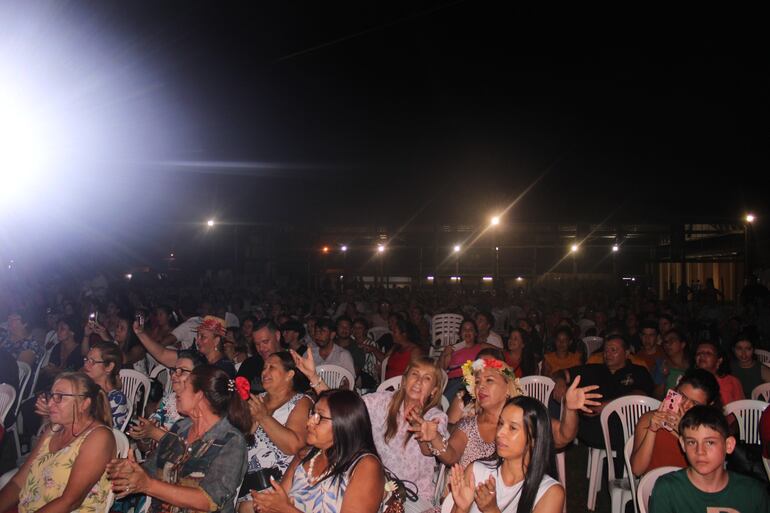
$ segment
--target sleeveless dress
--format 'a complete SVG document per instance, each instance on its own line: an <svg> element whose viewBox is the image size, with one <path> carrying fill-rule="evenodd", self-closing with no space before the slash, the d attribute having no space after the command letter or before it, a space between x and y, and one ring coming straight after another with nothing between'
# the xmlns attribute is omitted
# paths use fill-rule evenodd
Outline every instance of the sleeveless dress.
<svg viewBox="0 0 770 513"><path fill-rule="evenodd" d="M287 455L280 450L268 436L261 425L257 429L254 435L255 439L254 444L250 444L248 448L248 468L247 472L253 472L262 468L278 467L283 475L292 459L292 455ZM289 416L298 402L305 396L298 393L293 396L285 403L278 408L272 413L272 417L279 423L284 426L288 420ZM263 397L266 393L262 393L259 397Z"/></svg>
<svg viewBox="0 0 770 513"><path fill-rule="evenodd" d="M291 489L288 494L293 500L296 508L304 513L340 513L345 493L351 475L357 464L363 458L368 456L377 457L371 454L365 454L358 457L353 463L345 475L319 481L314 486L310 483L307 473L302 464L298 465L295 471Z"/></svg>
<svg viewBox="0 0 770 513"><path fill-rule="evenodd" d="M466 448L461 456L459 463L464 468L470 463L478 459L486 458L492 456L496 451L496 446L495 442L488 443L482 439L478 429L477 417L475 415L462 418L457 424L457 428L466 434L467 440Z"/></svg>
<svg viewBox="0 0 770 513"><path fill-rule="evenodd" d="M90 429L76 438L66 446L55 452L49 452L50 441L54 433L49 433L44 440L36 457L31 466L26 480L19 495L18 513L30 513L36 511L62 495L68 482L73 465L79 454L80 449L87 436L96 429L103 428L110 429L105 426L101 425ZM105 472L88 493L80 507L72 511L80 513L102 513L104 505L110 490L110 485Z"/></svg>

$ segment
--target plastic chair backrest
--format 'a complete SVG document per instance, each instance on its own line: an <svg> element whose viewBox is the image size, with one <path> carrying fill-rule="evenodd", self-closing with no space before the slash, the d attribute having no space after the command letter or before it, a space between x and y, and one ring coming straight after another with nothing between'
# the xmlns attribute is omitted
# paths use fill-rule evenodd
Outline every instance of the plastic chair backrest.
<svg viewBox="0 0 770 513"><path fill-rule="evenodd" d="M647 396L637 395L630 395L618 398L608 403L603 409L600 415L600 421L607 454L610 455L612 449L608 424L610 416L615 412L620 419L623 431L623 441L633 437L635 427L639 419L644 413L658 408L660 404L658 400ZM616 480L614 465L607 465L608 469L608 480Z"/></svg>
<svg viewBox="0 0 770 513"><path fill-rule="evenodd" d="M124 433L116 428L112 428L116 443L116 454L117 458L126 458L130 449L130 445L128 439ZM109 513L114 502L115 498L114 493L111 488L105 501L105 506L104 513Z"/></svg>
<svg viewBox="0 0 770 513"><path fill-rule="evenodd" d="M30 380L31 374L31 368L26 362L17 361L18 368L19 372L19 390L18 395L21 399L25 397L26 386ZM23 401L19 400L16 405L15 412L17 416L22 402Z"/></svg>
<svg viewBox="0 0 770 513"><path fill-rule="evenodd" d="M401 385L402 381L402 376L395 376L382 382L377 388L376 392L384 391L390 389L395 391L399 389Z"/></svg>
<svg viewBox="0 0 770 513"><path fill-rule="evenodd" d="M431 320L431 346L435 346L444 347L455 343L459 338L459 329L463 321L463 316L458 314L446 313L434 315Z"/></svg>
<svg viewBox="0 0 770 513"><path fill-rule="evenodd" d="M770 401L770 383L763 383L754 388L751 393L751 400L758 400L767 402Z"/></svg>
<svg viewBox="0 0 770 513"><path fill-rule="evenodd" d="M34 393L38 380L40 373L42 368L48 365L52 351L56 344L55 344L47 350L40 359L36 367L32 381L31 385L28 390L26 395L26 399L30 398Z"/></svg>
<svg viewBox="0 0 770 513"><path fill-rule="evenodd" d="M755 348L754 353L757 357L758 360L762 363L766 365L770 365L770 351L760 349L756 349Z"/></svg>
<svg viewBox="0 0 770 513"><path fill-rule="evenodd" d="M368 330L367 335L372 341L377 342L383 335L391 333L387 327L373 327Z"/></svg>
<svg viewBox="0 0 770 513"><path fill-rule="evenodd" d="M583 337L582 341L585 347L586 351L586 358L590 357L592 354L602 347L604 341L603 337L593 336L589 336L587 337Z"/></svg>
<svg viewBox="0 0 770 513"><path fill-rule="evenodd" d="M381 382L386 380L385 375L386 377L387 364L389 360L390 356L391 355L387 355L383 360L381 363Z"/></svg>
<svg viewBox="0 0 770 513"><path fill-rule="evenodd" d="M555 386L555 382L550 378L546 376L536 376L527 376L519 379L519 382L523 389L526 396L532 397L537 399L546 406L548 405L549 399L553 389Z"/></svg>
<svg viewBox="0 0 770 513"><path fill-rule="evenodd" d="M129 410L127 414L125 423L121 428L121 432L135 413L143 415L148 400L150 389L150 381L149 377L139 372L132 369L123 369L119 372L122 385L122 391L126 397ZM140 387L144 387L141 409L137 411L138 392Z"/></svg>
<svg viewBox="0 0 770 513"><path fill-rule="evenodd" d="M4 384L0 384L0 425L2 425L7 415L14 403L16 396L16 391L11 385L3 383Z"/></svg>
<svg viewBox="0 0 770 513"><path fill-rule="evenodd" d="M159 364L154 367L150 373L149 377L152 379L155 379L162 383L164 388L164 394L169 395L171 392L172 387L171 372L169 368Z"/></svg>
<svg viewBox="0 0 770 513"><path fill-rule="evenodd" d="M642 476L637 489L637 502L640 513L647 513L649 500L656 481L661 476L668 473L681 470L681 468L673 466L666 466L653 469Z"/></svg>
<svg viewBox="0 0 770 513"><path fill-rule="evenodd" d="M760 444L759 433L758 427L760 418L763 412L768 406L767 402L748 399L749 400L740 400L729 403L724 407L724 412L725 416L734 415L738 422L740 439L749 444Z"/></svg>
<svg viewBox="0 0 770 513"><path fill-rule="evenodd" d="M353 375L346 369L340 366L328 364L329 365L319 365L316 369L318 376L322 378L329 388L339 388L344 378L347 378L348 389L353 390L355 379Z"/></svg>

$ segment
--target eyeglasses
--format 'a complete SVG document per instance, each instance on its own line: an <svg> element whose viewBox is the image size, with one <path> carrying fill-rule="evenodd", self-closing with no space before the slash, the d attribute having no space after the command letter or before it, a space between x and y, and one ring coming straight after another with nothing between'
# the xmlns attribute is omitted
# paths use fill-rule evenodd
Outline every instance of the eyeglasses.
<svg viewBox="0 0 770 513"><path fill-rule="evenodd" d="M182 375L185 373L190 373L193 371L191 370L180 367L170 367L169 370L172 373L178 375Z"/></svg>
<svg viewBox="0 0 770 513"><path fill-rule="evenodd" d="M333 418L324 416L319 413L315 411L311 411L310 410L308 419L314 423L314 424L318 425L323 420L333 421L332 420L332 419Z"/></svg>
<svg viewBox="0 0 770 513"><path fill-rule="evenodd" d="M40 395L47 401L53 400L54 403L59 404L61 403L64 397L86 397L86 395L84 394L57 393L50 392L44 392Z"/></svg>
<svg viewBox="0 0 770 513"><path fill-rule="evenodd" d="M88 357L84 357L83 359L84 363L90 363L91 365L98 364L103 364L106 362L102 360L96 360L92 358Z"/></svg>

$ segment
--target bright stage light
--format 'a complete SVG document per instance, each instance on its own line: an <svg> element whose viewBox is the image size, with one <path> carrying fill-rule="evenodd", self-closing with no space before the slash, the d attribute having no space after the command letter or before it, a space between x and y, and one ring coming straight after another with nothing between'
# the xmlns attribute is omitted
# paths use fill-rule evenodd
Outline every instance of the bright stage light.
<svg viewBox="0 0 770 513"><path fill-rule="evenodd" d="M7 87L7 83L0 78L0 179L3 185L0 189L0 205L6 206L14 200L29 200L43 181L43 176L47 159L46 136L41 124L36 119L36 113L22 97Z"/></svg>
<svg viewBox="0 0 770 513"><path fill-rule="evenodd" d="M215 226L215 220L213 219L209 219L206 224L207 224L208 228L209 226L210 228Z"/></svg>
<svg viewBox="0 0 770 513"><path fill-rule="evenodd" d="M491 225L495 226L499 225L500 221L500 218L497 216L495 216L491 218Z"/></svg>
<svg viewBox="0 0 770 513"><path fill-rule="evenodd" d="M619 245L616 244L612 246L612 251L614 252L618 252L619 250Z"/></svg>
<svg viewBox="0 0 770 513"><path fill-rule="evenodd" d="M385 246L381 244L378 244L377 249L377 250L379 253L383 253L385 250Z"/></svg>
<svg viewBox="0 0 770 513"><path fill-rule="evenodd" d="M453 250L456 253L460 252L461 248L461 246L459 245L454 245Z"/></svg>
<svg viewBox="0 0 770 513"><path fill-rule="evenodd" d="M578 251L579 247L577 244L572 244L570 250L571 248L571 252L576 253Z"/></svg>
<svg viewBox="0 0 770 513"><path fill-rule="evenodd" d="M753 223L755 220L755 216L752 214L747 214L745 217L745 221L748 223Z"/></svg>
<svg viewBox="0 0 770 513"><path fill-rule="evenodd" d="M341 247L341 251L343 252L347 252L348 248L348 246L346 245L342 245Z"/></svg>

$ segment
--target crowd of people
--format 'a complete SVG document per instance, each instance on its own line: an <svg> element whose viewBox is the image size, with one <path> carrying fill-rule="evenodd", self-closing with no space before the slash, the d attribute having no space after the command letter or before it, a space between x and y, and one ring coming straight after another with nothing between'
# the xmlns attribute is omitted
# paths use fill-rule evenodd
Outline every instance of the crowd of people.
<svg viewBox="0 0 770 513"><path fill-rule="evenodd" d="M722 406L749 397L757 386L770 382L770 368L758 361L755 350L768 347L764 304L722 305L717 294L659 301L652 292L635 287L610 292L606 286L588 284L564 290L539 289L485 292L444 289L422 290L349 288L341 292L181 290L108 288L97 295L73 297L61 292L3 301L8 316L0 334L0 380L14 388L21 402L23 461L0 491L0 511L101 511L113 498L112 511L342 512L562 512L568 496L556 466L556 454L574 443L604 450L601 411L616 398L636 394L662 399L679 394L676 408L647 411L633 429L632 473L637 477L665 465L684 469L662 479L651 496L650 511L706 511L706 507L768 512L767 480L758 458L770 456L770 409L766 409L759 426L763 447L741 443L736 418L724 416ZM168 368L169 387L156 380L139 403L122 388L120 371L127 368L148 375L158 367ZM434 338L431 329L434 314L458 313L463 319L450 343ZM526 396L519 380L535 375L549 376L555 384L548 403ZM616 475L622 476L624 435L616 423L610 425ZM125 432L133 442L126 458L116 458L116 441L109 427ZM338 366L346 377L329 384L321 377L320 365ZM18 371L27 364L36 377L22 391ZM12 407L3 428L18 427ZM0 433L5 455L14 438ZM601 340L594 352L582 339ZM11 470L18 462L2 462Z"/></svg>

